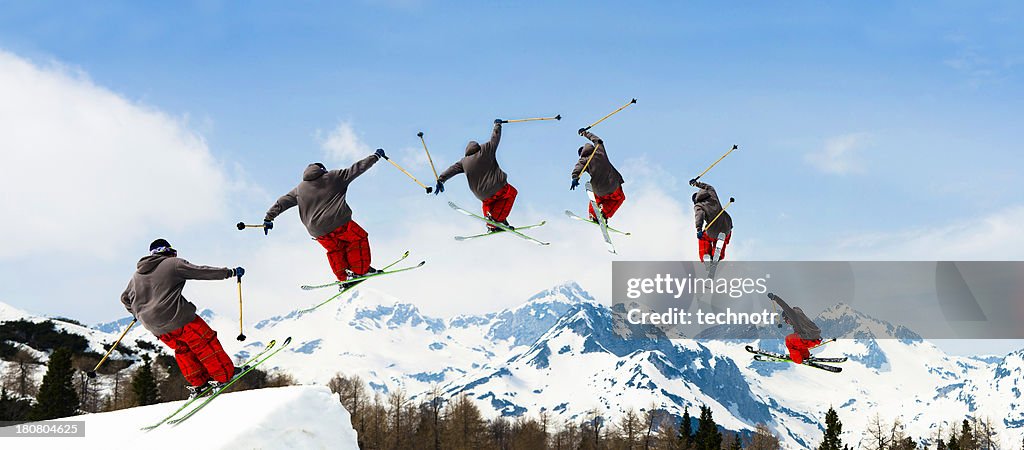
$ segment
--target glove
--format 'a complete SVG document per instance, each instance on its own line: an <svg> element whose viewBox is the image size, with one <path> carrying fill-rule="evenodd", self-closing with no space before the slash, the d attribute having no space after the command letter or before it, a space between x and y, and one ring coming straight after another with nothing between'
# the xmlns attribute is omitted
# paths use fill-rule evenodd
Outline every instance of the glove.
<svg viewBox="0 0 1024 450"><path fill-rule="evenodd" d="M263 224L263 228L266 236L267 235L268 235L270 230L273 229L273 222L269 220L264 220Z"/></svg>
<svg viewBox="0 0 1024 450"><path fill-rule="evenodd" d="M438 180L435 187L434 191L435 195L439 195L440 193L444 192L444 185L442 181Z"/></svg>
<svg viewBox="0 0 1024 450"><path fill-rule="evenodd" d="M697 182L698 178L694 178L688 181L690 186L695 186Z"/></svg>
<svg viewBox="0 0 1024 450"><path fill-rule="evenodd" d="M774 293L768 292L770 293L767 293L768 298L774 301L775 299L776 301L777 297Z"/></svg>
<svg viewBox="0 0 1024 450"><path fill-rule="evenodd" d="M697 230L697 238L698 240L702 239L704 235L704 231L703 230L699 230L698 232Z"/></svg>
<svg viewBox="0 0 1024 450"><path fill-rule="evenodd" d="M378 148L374 153L378 158L383 159L389 159L386 155L384 150L380 148Z"/></svg>
<svg viewBox="0 0 1024 450"><path fill-rule="evenodd" d="M574 190L575 188L579 186L579 178L577 177L573 177L572 180L570 190Z"/></svg>
<svg viewBox="0 0 1024 450"><path fill-rule="evenodd" d="M578 130L578 134L581 136L582 136L586 133L587 129L585 128L581 128Z"/></svg>
<svg viewBox="0 0 1024 450"><path fill-rule="evenodd" d="M494 123L497 124L507 123L507 122L501 119L496 119L495 118Z"/></svg>
<svg viewBox="0 0 1024 450"><path fill-rule="evenodd" d="M232 276L237 277L239 278L243 276L245 272L244 268L240 267L235 267L237 268L232 269Z"/></svg>

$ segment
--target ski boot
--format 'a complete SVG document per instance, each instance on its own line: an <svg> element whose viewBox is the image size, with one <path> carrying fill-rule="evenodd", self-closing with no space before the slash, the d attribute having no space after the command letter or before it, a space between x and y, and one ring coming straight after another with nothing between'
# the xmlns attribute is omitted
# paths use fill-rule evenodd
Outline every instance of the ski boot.
<svg viewBox="0 0 1024 450"><path fill-rule="evenodd" d="M205 389L209 385L204 384L199 386L185 385L186 389L189 393L188 400L193 400L199 397L200 395Z"/></svg>
<svg viewBox="0 0 1024 450"><path fill-rule="evenodd" d="M489 234L490 233L504 232L506 229L492 225L488 223L487 226ZM499 222L510 230L514 230L514 227L509 224L507 220L504 220Z"/></svg>

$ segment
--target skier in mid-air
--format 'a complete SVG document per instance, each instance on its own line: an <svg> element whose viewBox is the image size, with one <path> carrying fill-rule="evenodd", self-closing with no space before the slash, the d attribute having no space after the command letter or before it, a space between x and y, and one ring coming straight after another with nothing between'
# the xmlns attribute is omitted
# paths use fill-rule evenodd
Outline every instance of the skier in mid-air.
<svg viewBox="0 0 1024 450"><path fill-rule="evenodd" d="M343 282L350 278L378 272L370 266L371 256L367 232L352 219L352 211L346 200L347 190L351 182L364 173L378 161L386 156L382 148L346 169L328 171L322 163L309 164L304 170L301 182L292 190L278 199L267 212L264 221L264 233L272 229L275 218L292 207L298 206L300 219L311 236L326 249L329 263L338 280Z"/></svg>
<svg viewBox="0 0 1024 450"><path fill-rule="evenodd" d="M811 357L809 350L822 343L821 331L817 325L805 315L800 307L791 307L780 297L772 293L766 295L781 307L783 320L793 328L794 332L786 336L785 343L792 361L801 365L806 359Z"/></svg>
<svg viewBox="0 0 1024 450"><path fill-rule="evenodd" d="M579 184L579 179L585 169L590 175L590 182L598 205L605 220L610 219L626 199L621 186L625 181L622 176L609 160L603 140L583 127L577 133L593 142L580 147L578 151L579 160L571 173L572 180L570 190L574 190ZM598 222L597 215L591 202L589 209L589 217L591 221Z"/></svg>
<svg viewBox="0 0 1024 450"><path fill-rule="evenodd" d="M501 137L502 119L495 119L491 137L488 142L481 144L476 141L469 141L463 158L438 175L435 191L435 195L444 192L444 182L461 173L465 173L471 191L482 203L483 215L490 220L512 228L507 220L515 201L518 191L507 180L507 175L500 167L496 158L496 153ZM499 232L504 230L489 223L487 227L489 232Z"/></svg>
<svg viewBox="0 0 1024 450"><path fill-rule="evenodd" d="M177 252L165 239L158 239L151 242L149 255L140 259L135 272L121 296L121 301L130 314L175 352L175 358L182 374L189 384L190 397L194 397L208 385L216 387L228 382L238 371L224 350L215 332L196 312L196 306L182 296L182 291L187 280L220 280L244 275L244 269L239 266L235 269L193 265L187 261L177 257Z"/></svg>
<svg viewBox="0 0 1024 450"><path fill-rule="evenodd" d="M718 261L724 259L726 247L730 241L733 225L731 216L725 211L713 186L699 181L695 178L690 180L688 184L699 189L692 196L699 249L699 257L702 262L707 258L714 261L713 255L719 234L724 234L724 239L721 245ZM707 223L712 223L708 230L704 229Z"/></svg>

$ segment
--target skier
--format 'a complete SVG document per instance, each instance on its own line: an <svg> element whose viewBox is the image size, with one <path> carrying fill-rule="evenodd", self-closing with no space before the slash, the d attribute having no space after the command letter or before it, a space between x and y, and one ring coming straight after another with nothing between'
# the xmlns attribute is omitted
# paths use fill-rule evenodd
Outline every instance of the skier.
<svg viewBox="0 0 1024 450"><path fill-rule="evenodd" d="M502 119L494 119L494 126L490 140L482 145L475 141L470 141L467 145L464 157L439 175L435 189L435 195L444 191L444 182L460 173L465 173L470 189L477 198L482 201L482 209L484 216L491 220L512 228L507 221L518 192L512 185L507 182L507 175L500 167L496 159L496 151L500 142ZM499 232L505 230L488 223L487 227L489 232Z"/></svg>
<svg viewBox="0 0 1024 450"><path fill-rule="evenodd" d="M822 342L820 329L814 322L805 315L800 307L791 307L780 297L772 293L767 293L768 297L782 308L784 321L793 327L794 332L785 337L785 343L791 359L797 364L801 364L811 356L809 350Z"/></svg>
<svg viewBox="0 0 1024 450"><path fill-rule="evenodd" d="M610 219L625 200L625 196L621 186L625 182L622 176L609 160L603 140L582 127L577 133L593 142L580 147L578 151L579 159L571 174L572 180L570 190L574 190L579 184L579 179L585 166L591 177L591 186L594 192L595 199L600 208L605 220ZM590 220L598 222L592 203L589 207Z"/></svg>
<svg viewBox="0 0 1024 450"><path fill-rule="evenodd" d="M297 205L299 209L299 216L311 236L326 249L329 263L338 280L343 282L350 278L378 272L370 266L371 256L367 232L352 219L352 211L346 200L348 185L386 155L383 149L377 149L375 153L357 162L347 169L328 171L322 163L312 163L305 168L301 182L288 193L279 198L267 212L264 221L265 233L273 228L273 220L285 211ZM347 285L343 283L339 286L343 289Z"/></svg>
<svg viewBox="0 0 1024 450"><path fill-rule="evenodd" d="M719 260L724 259L726 247L730 242L733 225L731 216L723 210L720 200L713 186L699 181L695 178L690 180L689 184L699 189L692 197L699 248L699 256L702 263L706 257L713 260L712 255L720 234L724 234L725 238L721 245ZM705 231L705 222L710 223L715 222Z"/></svg>
<svg viewBox="0 0 1024 450"><path fill-rule="evenodd" d="M187 261L177 257L177 252L165 239L156 239L150 245L150 254L140 259L135 272L121 296L121 301L131 315L175 352L175 358L182 373L189 384L190 398L196 396L207 384L215 388L227 382L239 371L225 352L215 332L196 312L196 306L181 295L186 280L218 280L242 276L245 270L239 266L233 269L193 265Z"/></svg>

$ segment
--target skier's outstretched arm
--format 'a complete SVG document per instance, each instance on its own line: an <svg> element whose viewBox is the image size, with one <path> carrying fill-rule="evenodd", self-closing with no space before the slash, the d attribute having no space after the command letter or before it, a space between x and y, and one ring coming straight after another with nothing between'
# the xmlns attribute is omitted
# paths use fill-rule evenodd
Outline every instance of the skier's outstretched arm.
<svg viewBox="0 0 1024 450"><path fill-rule="evenodd" d="M793 309L780 297L772 293L768 293L769 298L777 303L789 317L795 317L795 314L793 314Z"/></svg>
<svg viewBox="0 0 1024 450"><path fill-rule="evenodd" d="M371 155L355 163L350 167L346 169L333 171L338 175L338 183L348 184L371 168L381 158L376 154L371 154Z"/></svg>
<svg viewBox="0 0 1024 450"><path fill-rule="evenodd" d="M481 145L481 152L486 153L495 153L500 141L501 135L501 128L502 130L501 122L496 120L492 133L492 135L489 141Z"/></svg>
<svg viewBox="0 0 1024 450"><path fill-rule="evenodd" d="M176 270L179 275L186 279L201 280L220 280L229 278L234 276L234 272L231 268L222 267L200 266L194 265L183 259L178 258Z"/></svg>
<svg viewBox="0 0 1024 450"><path fill-rule="evenodd" d="M464 172L462 161L460 160L438 175L438 181L445 182L456 175Z"/></svg>
<svg viewBox="0 0 1024 450"><path fill-rule="evenodd" d="M280 197L270 209L266 213L264 221L267 222L271 222L278 216L285 211L297 205L297 199L294 189L288 193Z"/></svg>
<svg viewBox="0 0 1024 450"><path fill-rule="evenodd" d="M604 150L603 140L596 135L584 129L582 135L593 143L595 147L595 150Z"/></svg>
<svg viewBox="0 0 1024 450"><path fill-rule="evenodd" d="M579 159L573 169L571 174L571 178L578 179L582 174L582 172L589 158L589 155L582 155Z"/></svg>
<svg viewBox="0 0 1024 450"><path fill-rule="evenodd" d="M132 305L134 301L134 291L133 282L129 281L128 285L121 295L121 301L126 309L134 318L135 314L132 309Z"/></svg>

